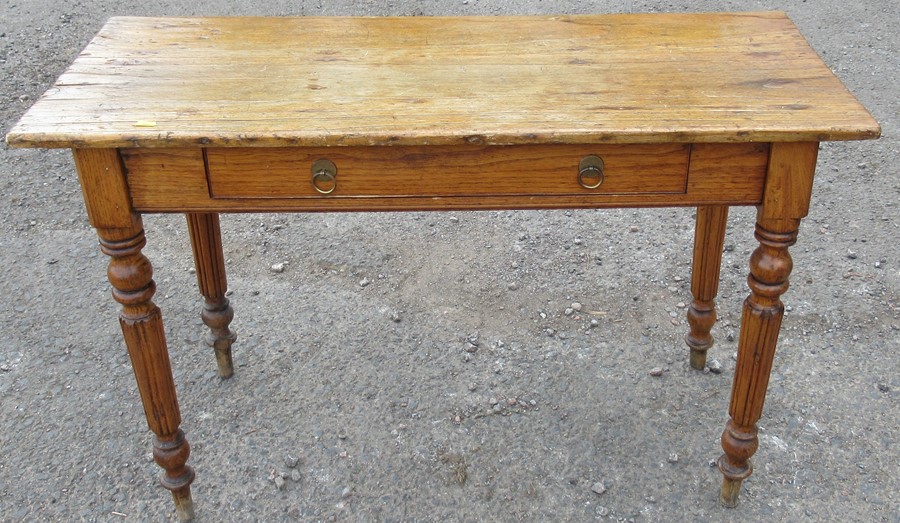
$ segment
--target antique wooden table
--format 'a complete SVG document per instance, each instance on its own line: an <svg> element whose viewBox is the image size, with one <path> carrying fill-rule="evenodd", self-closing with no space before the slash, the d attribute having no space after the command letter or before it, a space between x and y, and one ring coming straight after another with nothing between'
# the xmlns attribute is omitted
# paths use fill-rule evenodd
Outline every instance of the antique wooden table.
<svg viewBox="0 0 900 523"><path fill-rule="evenodd" d="M182 520L193 517L190 486L193 479L159 310L151 300L155 290L150 262L143 255L142 213L175 212L187 214L203 307L221 377L231 376L231 319L218 219L219 212L531 209L672 206L697 206L688 343L693 367L702 370L716 316L714 306L728 205L756 205L758 247L750 258L749 294L744 306L730 409L722 440L723 504L734 506L758 444L757 432L783 313L780 295L787 290L792 263L788 250L809 207L819 141L875 138L881 132L876 122L833 75L783 13L454 18L113 18L6 138L15 147L65 147L73 150L90 222L98 232L101 250L111 257L108 274L149 427L155 433L153 453Z"/></svg>

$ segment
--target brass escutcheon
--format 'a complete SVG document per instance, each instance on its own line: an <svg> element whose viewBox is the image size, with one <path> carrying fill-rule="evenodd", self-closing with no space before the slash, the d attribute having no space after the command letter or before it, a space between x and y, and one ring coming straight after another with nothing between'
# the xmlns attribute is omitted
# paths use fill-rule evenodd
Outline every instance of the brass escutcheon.
<svg viewBox="0 0 900 523"><path fill-rule="evenodd" d="M314 162L311 169L312 175L311 181L312 185L316 191L322 194L331 194L336 189L337 183L336 179L337 171L335 164L329 160L325 159L321 159Z"/></svg>
<svg viewBox="0 0 900 523"><path fill-rule="evenodd" d="M599 156L593 155L587 155L580 161L578 175L578 183L586 189L596 189L604 182L604 162Z"/></svg>

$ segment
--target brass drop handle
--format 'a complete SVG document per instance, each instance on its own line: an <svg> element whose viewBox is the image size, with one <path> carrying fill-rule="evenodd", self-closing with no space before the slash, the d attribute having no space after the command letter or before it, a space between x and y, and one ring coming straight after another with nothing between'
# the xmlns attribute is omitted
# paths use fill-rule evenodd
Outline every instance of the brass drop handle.
<svg viewBox="0 0 900 523"><path fill-rule="evenodd" d="M329 160L325 159L321 159L314 162L311 169L312 175L311 182L314 189L318 192L325 195L330 194L335 191L337 184L336 178L337 174L337 170L335 164Z"/></svg>
<svg viewBox="0 0 900 523"><path fill-rule="evenodd" d="M595 155L588 155L582 159L579 165L578 178L578 183L586 189L596 189L604 182L604 163L602 159Z"/></svg>

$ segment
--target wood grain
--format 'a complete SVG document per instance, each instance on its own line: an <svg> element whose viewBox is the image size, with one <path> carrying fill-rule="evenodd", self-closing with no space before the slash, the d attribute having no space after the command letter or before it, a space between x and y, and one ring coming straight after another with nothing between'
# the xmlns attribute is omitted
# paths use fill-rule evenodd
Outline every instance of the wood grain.
<svg viewBox="0 0 900 523"><path fill-rule="evenodd" d="M311 184L311 164L322 157L333 161L337 168L336 188L327 198L379 196L401 197L408 196L557 195L670 193L685 193L690 146L678 144L651 144L626 146L606 145L582 146L558 145L534 146L466 146L302 148L208 148L206 152L210 192L214 198L324 198ZM587 155L597 155L604 161L604 181L594 189L585 189L578 183L579 161Z"/></svg>
<svg viewBox="0 0 900 523"><path fill-rule="evenodd" d="M830 71L783 13L606 15L521 17L295 18L112 18L72 65L6 137L10 145L25 147L130 147L429 145L563 143L613 143L817 141L873 138L881 132L877 124Z"/></svg>
<svg viewBox="0 0 900 523"><path fill-rule="evenodd" d="M202 149L127 148L121 151L135 208L143 212L164 212L367 211L588 208L634 206L680 206L714 204L755 205L761 200L769 151L767 144L696 144L691 146L686 192L640 192L615 194L587 190L577 187L579 193L533 194L526 188L520 191L518 182L515 194L497 194L497 189L491 187L489 165L485 167L486 188L478 195L436 196L432 195L402 196L394 189L394 196L337 197L333 195L298 198L274 197L271 193L259 198L213 198L210 193ZM387 165L380 175L386 178L399 174L405 179L421 175L414 165L407 165L409 172ZM295 186L309 190L309 166L303 164ZM379 149L389 155L402 147L374 147L368 154L376 164ZM243 183L252 186L258 184L246 173L232 181L238 191ZM349 148L324 149L338 155ZM569 171L562 176L570 181L576 176ZM521 146L541 149L565 146ZM479 146L459 146L465 149L482 150ZM344 171L338 173L339 184L343 183ZM295 150L292 155L304 155L303 150ZM654 173L646 165L643 172ZM624 171L620 174L627 178L631 173ZM435 185L440 186L440 179L434 179ZM276 192L289 189L267 189ZM472 166L471 172L480 173ZM659 178L654 174L649 179Z"/></svg>

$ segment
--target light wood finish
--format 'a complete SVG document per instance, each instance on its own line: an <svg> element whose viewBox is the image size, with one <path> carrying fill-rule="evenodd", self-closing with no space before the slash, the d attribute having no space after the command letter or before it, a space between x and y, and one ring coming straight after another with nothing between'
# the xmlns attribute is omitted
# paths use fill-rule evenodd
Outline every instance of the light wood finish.
<svg viewBox="0 0 900 523"><path fill-rule="evenodd" d="M717 294L728 211L727 206L702 206L697 209L693 257L691 290L693 299L687 314L690 330L685 339L690 349L690 364L694 369L703 370L705 366L707 351L714 344L710 331L716 321L716 313L714 300Z"/></svg>
<svg viewBox="0 0 900 523"><path fill-rule="evenodd" d="M207 344L214 349L219 376L224 379L233 375L233 365L231 348L237 334L230 330L229 325L233 318L234 312L226 295L227 285L225 262L222 246L219 215L212 213L188 213L186 216L190 235L199 290L204 297L204 303L201 313L202 320L210 329L210 335L207 339Z"/></svg>
<svg viewBox="0 0 900 523"><path fill-rule="evenodd" d="M287 159L253 167L242 154L235 155L242 160L223 175L221 171L208 173L202 149L122 149L135 209L146 212L322 211L360 211L391 210L593 208L603 207L724 204L743 205L760 203L768 159L768 144L691 144L685 183L681 146L642 145L618 146L518 146L487 148L479 146L404 148L400 147L288 149ZM578 161L585 154L614 151L608 179L594 191L577 186ZM338 166L338 190L330 195L315 194L310 183L312 159L333 158ZM458 164L454 176L447 176L440 163L441 153L450 154ZM363 172L379 188L373 191L352 181L354 170ZM237 152L247 151L251 158L273 159L272 149L233 149ZM397 187L396 180L412 181L420 194L408 194ZM565 165L539 161L537 152L569 160ZM364 195L343 196L347 179ZM211 171L232 157L212 155ZM215 186L227 181L224 192L242 198L222 198ZM370 162L382 169L355 162L347 163L348 159ZM461 193L461 180L466 188L477 188L470 194ZM268 180L268 186L259 183L257 176ZM659 166L650 167L651 160L660 160ZM637 172L622 170L627 166L636 167ZM495 183L497 169L503 183ZM665 154L644 154L648 151L663 151ZM465 176L483 181L474 183ZM623 192L609 192L617 187ZM424 180L433 180L431 187Z"/></svg>
<svg viewBox="0 0 900 523"><path fill-rule="evenodd" d="M109 276L149 426L154 433L154 455L181 519L191 518L189 447L179 426L180 415L149 261L140 253L145 241L140 212L187 212L206 322L223 377L231 373L231 318L218 218L219 212L528 209L676 206L698 206L688 337L692 366L701 368L709 346L727 206L757 205L757 250L752 254L728 422L722 436L723 504L734 506L758 444L757 432L783 313L780 296L787 288L792 263L788 251L808 210L819 141L877 138L880 127L829 70L783 13L747 13L465 18L113 18L57 82L5 137L11 146L73 148L89 217L110 260ZM577 186L578 161L590 153L604 156L607 180L595 190ZM311 187L310 163L326 157L338 165L337 187L331 195L316 194Z"/></svg>
<svg viewBox="0 0 900 523"><path fill-rule="evenodd" d="M90 218L97 230L101 250L110 257L108 272L113 298L122 305L119 318L149 428L155 435L153 442L153 455L156 463L165 470L160 477L161 484L172 493L178 515L183 520L193 519L193 507L190 488L195 473L186 463L191 450L180 427L181 419L160 310L152 301L156 288L150 262L141 252L146 242L141 217L131 210L127 194L125 176L121 160L115 150L75 150L75 162L85 195Z"/></svg>
<svg viewBox="0 0 900 523"><path fill-rule="evenodd" d="M760 244L751 256L748 283L751 293L744 303L736 366L729 412L730 418L722 435L723 454L717 462L724 477L721 493L721 502L728 507L736 507L741 482L753 472L750 459L758 447L757 422L761 416L784 310L780 297L788 288L788 280L793 264L788 248L796 242L800 220L807 215L819 143L778 143L772 145L769 167L763 203L758 207L755 236Z"/></svg>
<svg viewBox="0 0 900 523"><path fill-rule="evenodd" d="M6 138L12 146L69 147L115 147L447 145L809 141L859 139L877 136L879 127L823 63L784 13L503 17L309 18L112 18L79 57Z"/></svg>

